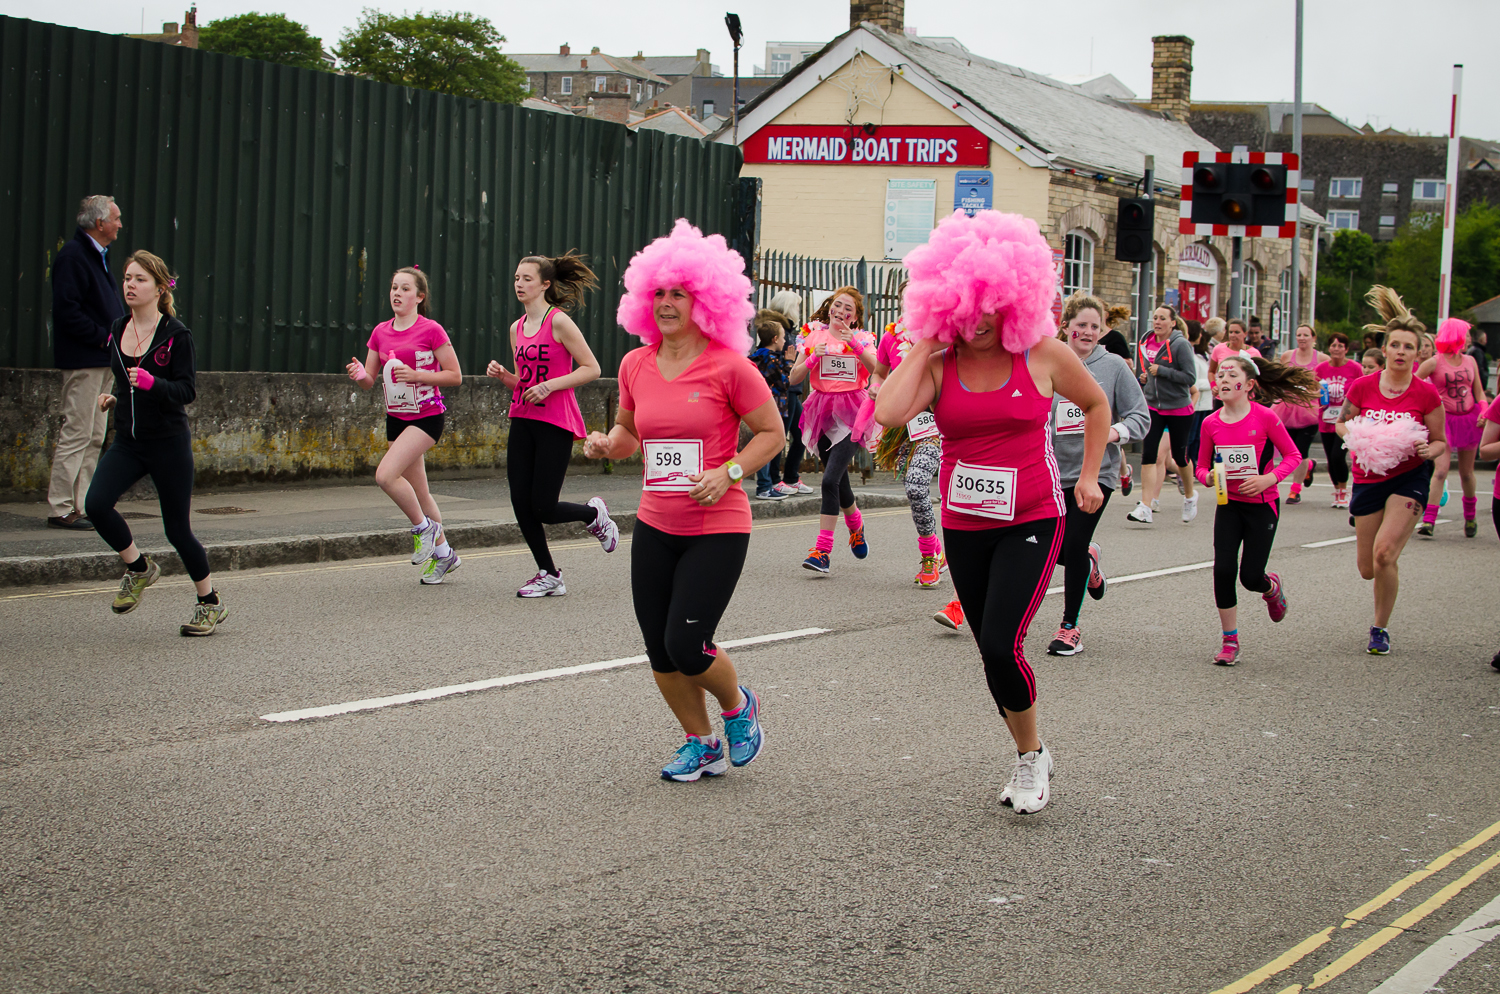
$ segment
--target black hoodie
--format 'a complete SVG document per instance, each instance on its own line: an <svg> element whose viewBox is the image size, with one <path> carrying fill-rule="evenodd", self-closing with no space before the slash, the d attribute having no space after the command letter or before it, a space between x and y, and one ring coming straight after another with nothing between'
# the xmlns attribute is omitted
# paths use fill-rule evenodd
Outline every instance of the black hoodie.
<svg viewBox="0 0 1500 994"><path fill-rule="evenodd" d="M165 438L187 433L189 429L185 406L196 399L195 353L190 331L175 317L161 315L149 347L139 359L122 354L120 344L121 332L130 318L129 314L112 323L108 342L114 381L116 438L141 440ZM132 388L126 370L137 365L152 375L155 380L150 390Z"/></svg>

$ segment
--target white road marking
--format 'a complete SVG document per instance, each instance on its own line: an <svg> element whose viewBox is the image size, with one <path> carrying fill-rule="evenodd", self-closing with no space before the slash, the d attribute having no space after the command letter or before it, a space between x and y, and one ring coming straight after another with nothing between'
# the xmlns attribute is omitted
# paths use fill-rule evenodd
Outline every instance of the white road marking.
<svg viewBox="0 0 1500 994"><path fill-rule="evenodd" d="M502 687L541 681L617 668L647 662L646 655L634 656L489 679L462 684L428 689L409 693L332 705L273 713L260 716L263 721L284 723L370 710ZM717 643L725 649L814 636L831 631L823 628L806 628Z"/></svg>
<svg viewBox="0 0 1500 994"><path fill-rule="evenodd" d="M1357 536L1353 535L1349 535L1341 538L1311 543L1304 544L1299 547L1306 549L1315 549L1353 542L1357 540ZM1452 523L1447 519L1438 518L1434 523L1441 524Z"/></svg>
<svg viewBox="0 0 1500 994"><path fill-rule="evenodd" d="M1107 577L1107 582L1111 586L1134 581L1211 568L1213 561L1204 562L1156 570L1117 577ZM1046 591L1047 595L1062 593L1066 589L1062 586L1050 588Z"/></svg>
<svg viewBox="0 0 1500 994"><path fill-rule="evenodd" d="M1431 945L1373 990L1370 994L1421 994L1431 989L1452 969L1464 959L1500 935L1500 926L1487 927L1500 920L1500 897L1497 897L1442 938Z"/></svg>

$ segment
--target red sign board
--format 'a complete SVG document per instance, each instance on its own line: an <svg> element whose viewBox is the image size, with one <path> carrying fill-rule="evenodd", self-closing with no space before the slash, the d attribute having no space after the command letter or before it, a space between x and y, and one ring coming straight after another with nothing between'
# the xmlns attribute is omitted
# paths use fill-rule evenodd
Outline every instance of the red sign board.
<svg viewBox="0 0 1500 994"><path fill-rule="evenodd" d="M985 166L989 164L989 139L977 129L965 126L881 126L868 133L862 125L770 125L762 128L741 143L746 163L899 166Z"/></svg>

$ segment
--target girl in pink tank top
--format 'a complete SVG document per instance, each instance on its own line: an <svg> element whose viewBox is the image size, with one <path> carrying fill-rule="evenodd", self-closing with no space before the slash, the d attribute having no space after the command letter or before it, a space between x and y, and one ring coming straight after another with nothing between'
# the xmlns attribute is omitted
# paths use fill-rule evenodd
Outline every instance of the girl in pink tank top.
<svg viewBox="0 0 1500 994"><path fill-rule="evenodd" d="M1302 458L1291 477L1290 492L1286 504L1293 505L1301 502L1301 490L1311 482L1316 463L1310 456L1311 446L1318 433L1320 415L1317 395L1301 403L1278 402L1271 408L1283 424ZM1316 334L1312 327L1304 324L1295 330L1296 348L1281 353L1278 360L1282 365L1306 368L1315 372L1329 357L1315 348Z"/></svg>
<svg viewBox="0 0 1500 994"><path fill-rule="evenodd" d="M571 522L583 523L608 553L618 544L618 531L601 496L582 504L558 501L575 440L585 438L586 430L574 390L600 376L600 367L578 327L564 311L581 303L583 293L596 287L598 281L581 256L571 255L556 258L529 256L519 261L515 276L515 294L527 313L511 327L510 340L516 367L513 373L497 361L490 361L486 373L513 390L507 446L507 477L516 520L538 567L538 573L517 591L517 597L563 596L567 591L547 544L544 525Z"/></svg>
<svg viewBox="0 0 1500 994"><path fill-rule="evenodd" d="M1418 533L1431 538L1453 463L1457 462L1463 495L1462 502L1465 537L1477 536L1477 480L1475 469L1477 451L1483 437L1478 416L1488 402L1474 358L1464 352L1469 343L1470 324L1460 319L1450 317L1442 323L1435 341L1435 356L1421 364L1415 375L1429 382L1437 391L1444 405L1448 451L1435 460L1428 501Z"/></svg>

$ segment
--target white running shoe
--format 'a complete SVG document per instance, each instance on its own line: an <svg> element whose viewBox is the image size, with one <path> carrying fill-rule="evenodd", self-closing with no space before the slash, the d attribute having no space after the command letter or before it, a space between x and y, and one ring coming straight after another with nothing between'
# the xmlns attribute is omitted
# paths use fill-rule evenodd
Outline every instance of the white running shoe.
<svg viewBox="0 0 1500 994"><path fill-rule="evenodd" d="M1138 502L1135 508L1127 514L1127 519L1133 521L1141 523L1153 523L1153 514L1152 509L1142 502Z"/></svg>
<svg viewBox="0 0 1500 994"><path fill-rule="evenodd" d="M798 495L802 495L811 494L816 492L814 489L799 480L794 486Z"/></svg>
<svg viewBox="0 0 1500 994"><path fill-rule="evenodd" d="M1013 808L1019 815L1039 812L1050 799L1050 780L1053 770L1052 756L1043 743L1039 750L1018 756L1011 780L1003 790L1001 796L1001 804Z"/></svg>
<svg viewBox="0 0 1500 994"><path fill-rule="evenodd" d="M428 518L426 524L411 528L414 545L414 551L410 560L413 565L421 565L433 557L435 549L438 543L437 538L441 531L441 524Z"/></svg>
<svg viewBox="0 0 1500 994"><path fill-rule="evenodd" d="M1196 495L1190 498L1185 498L1182 511L1182 522L1189 523L1195 519L1198 511L1198 497Z"/></svg>
<svg viewBox="0 0 1500 994"><path fill-rule="evenodd" d="M1154 499L1151 503L1150 507L1153 512L1160 512L1160 504L1159 499Z"/></svg>
<svg viewBox="0 0 1500 994"><path fill-rule="evenodd" d="M619 539L619 531L618 526L609 515L608 509L602 497L595 496L587 502L588 506L594 507L596 511L596 518L594 522L586 526L590 534L598 540L606 553L612 553L617 548Z"/></svg>
<svg viewBox="0 0 1500 994"><path fill-rule="evenodd" d="M421 583L427 585L436 585L442 583L446 575L457 569L461 565L462 561L456 551L451 551L449 556L435 555L430 559L420 579Z"/></svg>
<svg viewBox="0 0 1500 994"><path fill-rule="evenodd" d="M565 595L567 591L559 572L556 576L549 574L544 571L539 571L531 580L517 591L517 597L534 598Z"/></svg>

